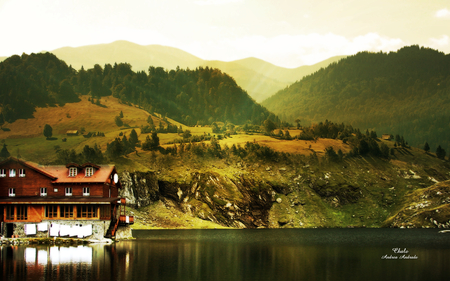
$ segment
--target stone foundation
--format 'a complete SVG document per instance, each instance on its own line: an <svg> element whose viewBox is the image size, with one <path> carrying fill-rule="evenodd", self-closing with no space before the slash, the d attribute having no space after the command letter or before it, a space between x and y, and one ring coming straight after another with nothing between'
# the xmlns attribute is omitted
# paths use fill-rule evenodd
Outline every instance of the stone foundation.
<svg viewBox="0 0 450 281"><path fill-rule="evenodd" d="M131 239L132 237L132 231L130 226L119 226L115 234L115 238L116 240Z"/></svg>
<svg viewBox="0 0 450 281"><path fill-rule="evenodd" d="M29 224L38 224L36 223L31 223L19 222L13 223L13 235L22 238L43 238L50 237L49 229L51 224L53 223L61 225L67 225L71 226L78 225L92 225L92 235L83 238L85 239L94 240L103 240L110 225L110 220L100 221L96 221L76 220L72 221L62 220L48 220L43 222L47 223L47 231L36 231L36 235L26 235L24 225ZM0 231L5 238L6 236L6 223L4 223L3 227ZM56 236L63 238L72 238L75 236Z"/></svg>

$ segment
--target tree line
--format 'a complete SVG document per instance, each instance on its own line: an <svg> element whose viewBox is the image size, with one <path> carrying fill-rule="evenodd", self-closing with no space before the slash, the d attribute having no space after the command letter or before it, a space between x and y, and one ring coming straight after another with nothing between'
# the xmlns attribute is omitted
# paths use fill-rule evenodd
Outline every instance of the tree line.
<svg viewBox="0 0 450 281"><path fill-rule="evenodd" d="M0 63L0 104L1 108L0 119L10 123L20 118L31 118L36 107L41 107L62 105L68 102L78 102L80 95L89 95L91 101L99 104L98 100L102 97L111 95L118 98L122 103L133 104L151 113L156 113L162 116L168 116L187 125L199 125L211 124L217 121L238 124L250 123L259 125L268 118L280 125L279 118L262 106L256 103L246 92L237 85L234 79L218 69L198 67L194 70L186 69L166 70L160 67L149 66L148 72L141 71L133 72L131 64L123 63L107 64L103 67L97 64L92 68L86 70L82 67L78 72L51 53L11 56ZM117 121L120 125L119 117Z"/></svg>
<svg viewBox="0 0 450 281"><path fill-rule="evenodd" d="M300 118L304 124L312 124L326 119L344 123L361 128L371 128L381 133L388 134L398 133L408 139L411 146L422 147L427 140L433 152L439 144L446 149L450 149L450 132L448 122L450 114L447 109L450 105L450 55L432 49L415 46L409 46L401 49L396 52L385 53L381 52L377 53L362 52L339 61L310 75L282 90L262 103L270 110L279 115L281 119L290 122Z"/></svg>

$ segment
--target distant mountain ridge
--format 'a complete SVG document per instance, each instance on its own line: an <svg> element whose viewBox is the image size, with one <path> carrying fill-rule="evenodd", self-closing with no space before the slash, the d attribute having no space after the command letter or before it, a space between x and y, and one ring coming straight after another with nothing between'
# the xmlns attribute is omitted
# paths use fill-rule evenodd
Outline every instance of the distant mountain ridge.
<svg viewBox="0 0 450 281"><path fill-rule="evenodd" d="M302 66L297 68L291 69L280 67L256 58L247 58L229 62L204 60L179 49L172 47L157 45L152 45L144 46L126 41L116 41L112 43L84 46L75 48L71 47L60 48L50 52L77 70L81 69L82 65L85 69L92 68L96 63L103 67L107 63L112 64L117 63L128 63L132 65L134 71L148 71L149 66L162 67L169 70L179 67L184 69L188 68L193 69L200 66L218 68L234 78L239 86L246 90L250 96L258 102L262 101L289 85L299 80L304 76L312 73L346 56L338 56L310 66Z"/></svg>

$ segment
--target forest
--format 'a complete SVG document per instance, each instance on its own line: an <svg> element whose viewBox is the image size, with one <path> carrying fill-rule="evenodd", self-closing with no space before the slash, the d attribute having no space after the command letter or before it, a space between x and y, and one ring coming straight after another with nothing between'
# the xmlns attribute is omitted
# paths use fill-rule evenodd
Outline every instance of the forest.
<svg viewBox="0 0 450 281"><path fill-rule="evenodd" d="M312 74L284 89L262 103L267 108L288 122L300 119L304 125L321 122L326 119L349 124L356 128L367 128L375 130L381 134L397 134L404 135L409 141L410 145L422 147L427 141L433 152L439 144L448 151L450 147L450 114L448 110L450 103L450 56L432 49L415 46L401 48L398 52L382 53L362 52L344 59Z"/></svg>
<svg viewBox="0 0 450 281"><path fill-rule="evenodd" d="M166 70L160 67L149 66L148 74L143 71L133 72L131 64L123 63L111 65L107 64L103 67L96 65L91 69L81 68L78 72L51 53L13 56L0 63L0 101L1 111L0 118L5 122L11 123L18 119L32 118L36 107L58 106L66 103L79 101L79 95L90 95L91 101L99 104L102 97L112 96L116 97L123 103L139 107L151 113L157 113L163 117L167 116L187 125L209 125L216 121L238 124L250 123L259 125L268 118L278 124L280 120L266 109L257 103L243 90L238 86L233 78L217 69L199 67L194 70L186 69Z"/></svg>

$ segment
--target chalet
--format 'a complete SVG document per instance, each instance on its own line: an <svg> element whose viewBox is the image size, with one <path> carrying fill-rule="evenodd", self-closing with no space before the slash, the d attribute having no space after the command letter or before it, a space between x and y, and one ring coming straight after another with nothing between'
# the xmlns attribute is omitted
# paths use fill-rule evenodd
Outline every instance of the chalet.
<svg viewBox="0 0 450 281"><path fill-rule="evenodd" d="M133 224L133 217L125 216L125 200L119 197L120 182L114 165L98 165L91 163L80 165L73 163L65 165L41 165L12 157L10 157L0 163L0 234L7 237L31 235L50 236L70 236L98 238L114 236L119 225Z"/></svg>
<svg viewBox="0 0 450 281"><path fill-rule="evenodd" d="M66 132L67 136L77 136L78 134L78 130L69 130Z"/></svg>

